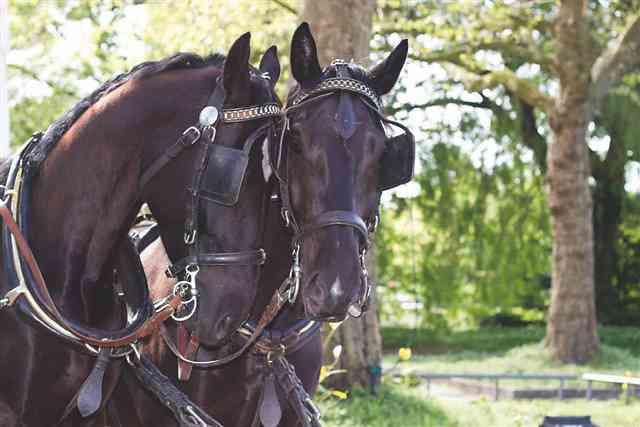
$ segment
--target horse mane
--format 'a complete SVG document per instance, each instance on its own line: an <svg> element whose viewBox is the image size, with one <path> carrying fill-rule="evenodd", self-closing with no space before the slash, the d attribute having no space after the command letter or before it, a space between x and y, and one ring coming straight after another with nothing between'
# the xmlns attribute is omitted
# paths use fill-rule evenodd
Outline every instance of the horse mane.
<svg viewBox="0 0 640 427"><path fill-rule="evenodd" d="M148 61L137 65L127 72L118 75L107 81L68 110L65 114L50 125L40 141L31 151L28 155L29 164L37 169L64 134L65 134L84 112L106 95L120 87L127 82L136 79L144 79L170 70L195 69L209 66L222 67L226 58L223 54L214 54L204 57L191 53L178 53L158 61ZM0 175L5 168L5 165L0 165Z"/></svg>

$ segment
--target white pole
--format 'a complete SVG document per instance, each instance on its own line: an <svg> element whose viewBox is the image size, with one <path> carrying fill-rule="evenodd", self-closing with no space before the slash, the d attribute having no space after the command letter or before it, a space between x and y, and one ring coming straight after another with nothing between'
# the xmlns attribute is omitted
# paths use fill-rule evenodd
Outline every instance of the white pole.
<svg viewBox="0 0 640 427"><path fill-rule="evenodd" d="M8 87L7 60L9 49L9 27L8 0L0 0L0 156L8 156L10 152L9 108L8 103Z"/></svg>

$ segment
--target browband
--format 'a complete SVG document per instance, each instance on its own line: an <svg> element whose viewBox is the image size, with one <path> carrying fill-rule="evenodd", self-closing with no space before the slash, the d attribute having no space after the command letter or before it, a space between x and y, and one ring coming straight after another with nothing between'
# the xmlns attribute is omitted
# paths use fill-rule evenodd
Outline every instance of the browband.
<svg viewBox="0 0 640 427"><path fill-rule="evenodd" d="M379 96L368 86L364 83L351 78L330 78L321 82L311 90L306 92L300 92L294 97L290 103L291 106L295 106L308 99L314 96L322 93L331 92L338 90L350 92L363 96L373 104L379 111L383 110L382 102Z"/></svg>

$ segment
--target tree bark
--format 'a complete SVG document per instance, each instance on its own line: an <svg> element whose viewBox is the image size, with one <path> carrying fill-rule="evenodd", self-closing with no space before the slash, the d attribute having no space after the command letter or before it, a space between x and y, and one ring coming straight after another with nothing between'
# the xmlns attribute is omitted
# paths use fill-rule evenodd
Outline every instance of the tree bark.
<svg viewBox="0 0 640 427"><path fill-rule="evenodd" d="M616 319L620 318L620 300L617 283L619 275L618 262L619 258L618 249L619 227L622 220L622 214L625 192L624 186L625 182L624 170L626 162L626 151L624 139L615 134L614 129L608 129L611 140L610 146L605 161L592 173L595 179L593 221L594 234L596 310L600 321L604 323L616 323Z"/></svg>
<svg viewBox="0 0 640 427"><path fill-rule="evenodd" d="M323 1L311 0L304 0L301 10L301 19L309 23L318 47L319 58L321 66L327 65L334 59L353 60L362 64L368 64L369 46L372 28L372 21L376 6L376 0L327 0Z"/></svg>
<svg viewBox="0 0 640 427"><path fill-rule="evenodd" d="M301 19L309 23L317 43L321 66L327 65L335 58L355 61L363 65L368 65L369 45L372 27L372 20L376 5L376 0L304 0L301 10ZM337 330L332 341L331 348L340 343L343 349L337 369L345 369L347 374L335 379L338 386L345 388L356 386L371 388L375 385L376 375L380 368L382 351L375 291L373 291L369 309L360 319L347 319ZM372 251L370 251L368 259L369 270L372 281L375 276Z"/></svg>
<svg viewBox="0 0 640 427"><path fill-rule="evenodd" d="M557 48L556 64L560 79L559 95L551 112L550 122L553 133L553 140L547 154L549 202L554 232L551 304L548 316L546 344L556 358L566 363L584 363L591 359L600 346L597 334L594 292L594 253L591 192L589 187L590 167L589 153L586 141L587 127L591 119L592 107L589 103L590 69L593 62L590 36L587 29L587 9L586 0L564 0L560 5L555 25Z"/></svg>

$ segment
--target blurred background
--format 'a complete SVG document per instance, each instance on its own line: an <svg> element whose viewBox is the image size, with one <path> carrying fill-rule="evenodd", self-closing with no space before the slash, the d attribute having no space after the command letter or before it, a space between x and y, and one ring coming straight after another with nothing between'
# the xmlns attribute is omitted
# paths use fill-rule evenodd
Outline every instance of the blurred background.
<svg viewBox="0 0 640 427"><path fill-rule="evenodd" d="M359 321L349 321L329 333L327 371L340 370L320 394L328 425L533 426L548 412L593 414L602 426L631 426L640 423L640 409L615 400L603 402L521 401L513 399L494 403L481 393L448 390L427 394L418 373L451 372L506 373L516 372L581 373L594 370L630 376L640 371L640 336L635 327L640 322L640 121L640 2L633 0L568 1L311 0L159 1L129 0L0 0L3 70L0 74L0 116L6 120L0 139L15 148L109 78L147 60L156 60L182 50L199 53L225 52L238 35L251 30L253 64L271 44L278 45L283 71L278 90L283 100L289 85L289 43L295 27L305 19L312 25L324 66L336 56L370 66L383 59L402 38L410 38L410 57L393 92L384 99L388 113L412 128L418 140L415 181L383 196L382 220L370 265L377 282L377 308ZM530 386L516 380L504 383L513 388Z"/></svg>

